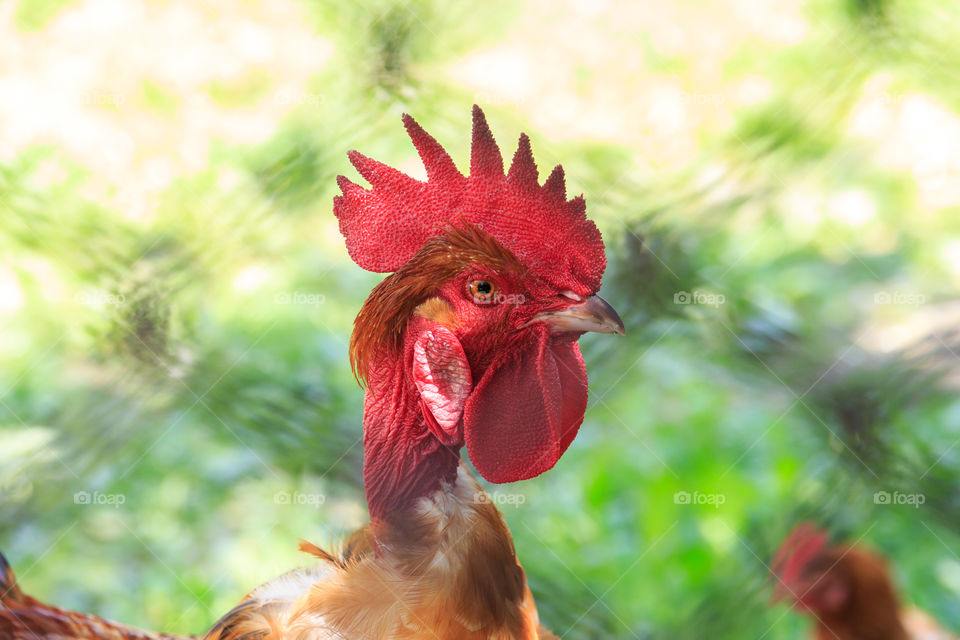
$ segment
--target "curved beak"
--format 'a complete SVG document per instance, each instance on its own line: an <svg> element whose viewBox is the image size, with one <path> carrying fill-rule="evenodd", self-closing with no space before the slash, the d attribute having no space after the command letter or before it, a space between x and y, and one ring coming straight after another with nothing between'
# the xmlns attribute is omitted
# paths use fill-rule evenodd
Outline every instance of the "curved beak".
<svg viewBox="0 0 960 640"><path fill-rule="evenodd" d="M617 334L623 336L625 332L623 322L614 308L599 295L590 295L582 302L560 310L544 312L536 315L530 322L542 321L550 325L553 332L593 332Z"/></svg>

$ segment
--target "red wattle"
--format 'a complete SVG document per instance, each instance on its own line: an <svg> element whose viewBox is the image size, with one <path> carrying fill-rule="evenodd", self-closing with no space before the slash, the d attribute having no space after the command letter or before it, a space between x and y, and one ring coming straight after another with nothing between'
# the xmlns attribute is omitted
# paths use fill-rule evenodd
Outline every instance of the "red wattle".
<svg viewBox="0 0 960 640"><path fill-rule="evenodd" d="M534 477L553 467L573 440L583 419L587 403L587 380L585 366L577 342L557 342L545 333L505 362L490 366L467 400L463 418L465 441L471 461L483 478L496 483L514 482Z"/></svg>

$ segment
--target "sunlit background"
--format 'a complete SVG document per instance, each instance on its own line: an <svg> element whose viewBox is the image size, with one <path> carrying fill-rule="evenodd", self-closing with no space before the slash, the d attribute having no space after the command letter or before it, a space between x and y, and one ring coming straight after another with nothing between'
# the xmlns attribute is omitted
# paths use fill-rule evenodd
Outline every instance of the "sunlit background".
<svg viewBox="0 0 960 640"><path fill-rule="evenodd" d="M424 174L399 121L409 111L466 167L471 104L483 105L505 154L526 130L541 168L563 162L572 194L582 192L607 241L609 264L603 293L625 317L628 337L584 336L592 397L581 434L556 469L535 480L490 489L506 515L545 623L563 638L801 638L808 624L782 606L770 608L769 557L792 525L809 518L887 554L904 598L960 630L960 260L960 10L953 3L889 0L729 0L510 2L227 0L0 0L0 543L27 592L53 603L161 631L201 633L252 587L308 560L296 551L298 537L326 545L364 523L360 435L362 393L349 371L346 346L353 318L377 277L349 261L330 208L337 174L355 175L345 155L353 147L421 178Z"/></svg>

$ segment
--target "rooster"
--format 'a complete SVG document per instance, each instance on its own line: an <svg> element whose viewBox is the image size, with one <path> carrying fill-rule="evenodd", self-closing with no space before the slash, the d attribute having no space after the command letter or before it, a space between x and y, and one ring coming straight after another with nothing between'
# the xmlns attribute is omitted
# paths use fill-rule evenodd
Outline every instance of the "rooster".
<svg viewBox="0 0 960 640"><path fill-rule="evenodd" d="M941 629L928 614L914 608L902 608L884 559L872 551L853 545L829 545L828 535L810 523L803 523L794 529L775 555L772 567L777 582L774 592L774 602L789 600L795 608L808 614L815 620L815 640L957 640L955 636Z"/></svg>
<svg viewBox="0 0 960 640"><path fill-rule="evenodd" d="M469 176L461 174L446 151L408 115L402 119L426 169L427 181L419 181L356 152L348 154L353 165L371 186L368 190L340 175L334 209L351 258L363 269L390 274L370 294L357 317L349 348L354 375L366 386L364 406L364 483L371 522L332 553L304 541L300 549L321 559L310 568L294 570L253 590L206 633L206 640L352 639L536 640L556 637L539 625L537 611L507 525L460 459L464 445L476 470L491 483L506 483L532 478L552 468L575 438L587 407L587 377L577 340L587 330L624 335L624 325L612 307L597 295L605 267L604 243L596 226L586 217L583 197L567 200L563 168L557 166L541 186L527 135L522 135L508 172L481 109L474 107ZM0 638L48 638L62 612L45 607L33 617L14 612L40 605L14 591L0 608ZM102 636L89 626L69 637L135 639L132 630Z"/></svg>

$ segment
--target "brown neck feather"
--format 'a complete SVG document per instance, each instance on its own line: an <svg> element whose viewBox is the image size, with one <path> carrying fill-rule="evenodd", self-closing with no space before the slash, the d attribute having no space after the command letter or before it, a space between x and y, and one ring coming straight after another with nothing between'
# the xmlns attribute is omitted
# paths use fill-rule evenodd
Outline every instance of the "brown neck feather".
<svg viewBox="0 0 960 640"><path fill-rule="evenodd" d="M512 539L503 518L462 466L451 484L406 507L391 521L375 523L356 540L351 540L350 559L344 560L346 570L336 579L313 587L304 610L325 617L344 638L387 638L485 640L492 638L527 640L553 637L539 634L537 612L522 569L516 559ZM377 553L377 562L364 561ZM399 626L406 632L395 634Z"/></svg>

